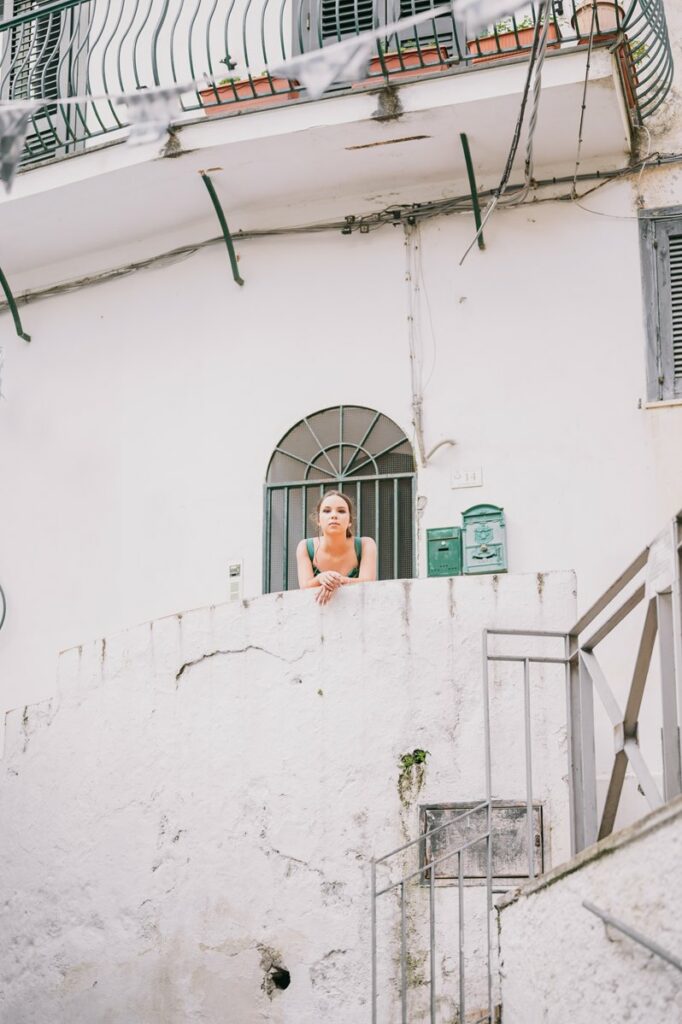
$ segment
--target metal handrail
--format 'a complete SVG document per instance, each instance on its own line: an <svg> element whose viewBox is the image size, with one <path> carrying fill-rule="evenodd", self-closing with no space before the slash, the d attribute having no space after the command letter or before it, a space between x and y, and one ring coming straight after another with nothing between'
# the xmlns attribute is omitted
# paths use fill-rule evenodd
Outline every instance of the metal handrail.
<svg viewBox="0 0 682 1024"><path fill-rule="evenodd" d="M583 907L598 917L606 924L615 928L648 950L676 968L677 970L682 971L682 961L666 950L660 945L638 931L607 912L602 910L587 900L582 902Z"/></svg>
<svg viewBox="0 0 682 1024"><path fill-rule="evenodd" d="M305 101L305 92L297 83L252 71L306 50L313 50L385 22L387 5L371 0L358 0L343 10L337 0L252 0L238 8L236 0L148 0L56 0L0 22L0 101L33 98L51 101L33 116L23 163L31 164L80 150L106 136L114 138L126 125L123 108L104 98L81 104L59 105L58 98L132 92L157 84L186 83L206 74L217 78L217 84L185 92L181 105L188 114L248 113L263 106ZM540 5L531 2L524 17L512 17L469 39L451 12L376 42L365 82L337 87L337 91L360 90L437 75L467 73L490 67L490 61L525 59ZM601 8L597 9L593 44L614 50L633 121L640 122L658 109L671 87L673 62L662 0L631 0L624 16L616 4L616 28L599 24ZM577 15L587 0L551 0L550 57L560 50L587 47L589 37ZM400 0L400 14L404 17L423 10L422 0Z"/></svg>
<svg viewBox="0 0 682 1024"><path fill-rule="evenodd" d="M414 839L409 841L386 854L374 859L374 863L378 865L385 862L398 854L403 852L418 844L422 843L449 827L456 822L488 806L488 801L485 800L472 807L441 824L423 833Z"/></svg>
<svg viewBox="0 0 682 1024"><path fill-rule="evenodd" d="M464 944L465 938L463 853L482 842L486 843L486 900L487 954L485 958L488 988L488 1014L482 1019L491 1024L493 1015L490 953L491 943L490 918L492 910L492 799L489 794L487 799L471 807L378 858L372 858L371 865L371 1024L378 1023L378 1002L377 957L378 949L377 902L382 896L397 891L399 895L400 937L400 954L399 961L401 1022L407 1024L408 1017L407 972L408 959L406 916L406 886L418 879L420 883L428 879L429 933L429 980L430 1024L436 1024L437 990L435 917L436 895L436 867L447 860L457 857L456 885L458 892L458 928L459 1019L464 1022L466 1005ZM381 888L377 887L377 868L418 845L422 851L430 839L454 824L485 809L486 813L486 828L472 838L453 843L437 856L423 862L415 869L405 871L398 880L389 883Z"/></svg>

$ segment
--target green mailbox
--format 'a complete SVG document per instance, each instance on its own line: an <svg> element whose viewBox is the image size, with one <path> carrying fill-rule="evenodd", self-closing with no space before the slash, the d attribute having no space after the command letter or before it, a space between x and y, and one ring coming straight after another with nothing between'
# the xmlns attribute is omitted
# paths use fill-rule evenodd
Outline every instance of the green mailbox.
<svg viewBox="0 0 682 1024"><path fill-rule="evenodd" d="M499 573L507 572L507 559L505 521L502 507L486 504L480 504L470 508L462 513L463 525L462 531L463 565L463 574Z"/></svg>
<svg viewBox="0 0 682 1024"><path fill-rule="evenodd" d="M429 577L444 576L462 575L462 560L461 529L457 527L427 529L427 561Z"/></svg>

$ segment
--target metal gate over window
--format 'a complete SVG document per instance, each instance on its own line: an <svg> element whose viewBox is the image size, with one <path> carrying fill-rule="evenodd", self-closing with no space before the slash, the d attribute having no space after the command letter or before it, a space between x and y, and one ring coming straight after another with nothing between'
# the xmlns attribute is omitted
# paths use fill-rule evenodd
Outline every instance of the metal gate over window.
<svg viewBox="0 0 682 1024"><path fill-rule="evenodd" d="M61 96L76 95L86 87L86 67L94 4L86 0L62 0L58 4L47 0L0 0L0 101L41 99L55 101ZM85 115L80 107L49 102L32 111L29 121L22 162L50 157L82 147L76 136L86 125Z"/></svg>
<svg viewBox="0 0 682 1024"><path fill-rule="evenodd" d="M414 507L415 463L411 444L400 427L380 412L365 407L345 405L322 410L304 418L285 434L277 445L269 463L265 487L264 558L264 592L286 590L297 587L296 548L299 540L318 533L311 519L320 498L328 491L337 489L348 493L355 503L357 519L355 533L371 537L378 543L378 579L411 578L414 574Z"/></svg>

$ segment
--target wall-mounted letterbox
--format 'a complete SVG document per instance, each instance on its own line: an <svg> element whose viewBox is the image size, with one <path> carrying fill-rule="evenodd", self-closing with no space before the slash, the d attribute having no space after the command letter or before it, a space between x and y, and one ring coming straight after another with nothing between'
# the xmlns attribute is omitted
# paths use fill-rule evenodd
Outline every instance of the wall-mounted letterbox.
<svg viewBox="0 0 682 1024"><path fill-rule="evenodd" d="M507 571L507 560L505 522L502 508L493 505L481 504L470 508L462 513L463 525L462 547L463 551L463 574L498 573Z"/></svg>
<svg viewBox="0 0 682 1024"><path fill-rule="evenodd" d="M462 575L462 567L461 529L457 527L449 527L447 528L431 529L427 530L427 561L429 577Z"/></svg>

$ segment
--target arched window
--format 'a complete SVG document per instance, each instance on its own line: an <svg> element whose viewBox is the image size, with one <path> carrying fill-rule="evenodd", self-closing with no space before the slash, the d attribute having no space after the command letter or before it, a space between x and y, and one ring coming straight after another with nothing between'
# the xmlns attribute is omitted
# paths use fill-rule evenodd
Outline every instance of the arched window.
<svg viewBox="0 0 682 1024"><path fill-rule="evenodd" d="M357 534L373 537L378 545L378 579L409 578L414 575L414 498L415 464L411 445L403 431L389 418L372 409L348 405L321 410L305 417L284 435L276 447L268 467L265 490L264 559L264 592L292 589L297 586L295 550L299 540L316 532L310 517L324 492L334 488L348 492L355 502L358 519Z"/></svg>

